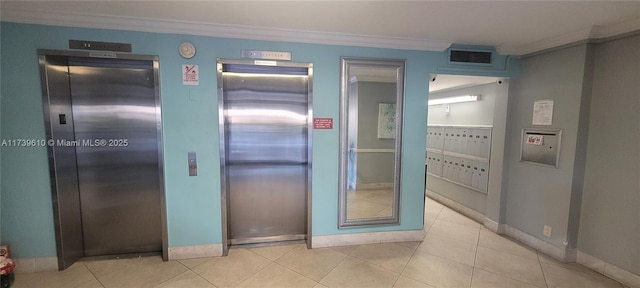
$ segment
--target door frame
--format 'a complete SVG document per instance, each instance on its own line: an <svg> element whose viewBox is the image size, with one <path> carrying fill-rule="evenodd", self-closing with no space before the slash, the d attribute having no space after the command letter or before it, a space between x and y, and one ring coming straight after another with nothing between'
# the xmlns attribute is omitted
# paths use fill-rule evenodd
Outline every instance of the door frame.
<svg viewBox="0 0 640 288"><path fill-rule="evenodd" d="M216 66L217 70L218 104L218 121L220 161L221 209L222 231L222 240L223 256L227 256L230 244L229 233L229 212L228 210L230 198L228 194L227 183L226 154L225 142L226 144L225 131L224 98L223 75L223 64L233 64L280 67L300 67L307 68L309 77L307 99L308 103L307 118L307 177L306 210L307 212L305 241L308 249L312 247L312 160L313 112L313 63L307 63L284 61L270 61L246 59L232 59L218 58Z"/></svg>
<svg viewBox="0 0 640 288"><path fill-rule="evenodd" d="M53 106L61 103L55 103L56 99L51 97L50 93L49 80L56 76L68 75L68 71L57 71L53 69L49 69L52 64L50 59L64 60L70 57L82 57L152 61L153 65L157 136L159 182L160 196L161 227L162 257L164 261L168 261L168 239L165 186L164 181L164 161L161 106L161 99L159 77L159 57L155 55L126 54L106 52L93 52L60 50L38 49L38 55L40 70L45 132L47 141L55 139L59 135L54 135L52 112ZM59 161L56 151L56 145L47 145L47 149L54 217L57 256L58 260L58 270L64 270L80 258L76 255L68 255L71 251L67 251L69 245L65 245L65 241L82 239L82 228L79 229L80 236L75 231L69 232L63 225L63 221L73 216L82 217L78 215L69 215L68 207L63 207L61 203L66 203L62 198L64 193L59 185L61 181L55 167ZM79 193L76 186L76 194ZM75 239L66 240L70 237ZM84 247L82 252L84 256Z"/></svg>

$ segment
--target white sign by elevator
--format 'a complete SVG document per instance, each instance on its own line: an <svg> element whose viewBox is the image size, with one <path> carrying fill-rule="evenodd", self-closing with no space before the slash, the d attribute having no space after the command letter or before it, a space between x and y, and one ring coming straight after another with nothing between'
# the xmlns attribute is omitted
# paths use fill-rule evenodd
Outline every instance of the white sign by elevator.
<svg viewBox="0 0 640 288"><path fill-rule="evenodd" d="M199 74L198 65L184 65L183 63L182 68L182 77L183 85L199 85Z"/></svg>

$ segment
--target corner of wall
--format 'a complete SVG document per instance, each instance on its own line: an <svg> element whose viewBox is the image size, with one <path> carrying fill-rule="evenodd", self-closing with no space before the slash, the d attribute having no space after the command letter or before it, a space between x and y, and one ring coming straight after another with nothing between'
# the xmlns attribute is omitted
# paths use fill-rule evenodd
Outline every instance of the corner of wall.
<svg viewBox="0 0 640 288"><path fill-rule="evenodd" d="M566 248L562 248L558 247L536 237L511 226L507 225L505 227L505 234L510 237L517 240L538 251L559 261L567 263L576 261L577 250L565 247Z"/></svg>
<svg viewBox="0 0 640 288"><path fill-rule="evenodd" d="M429 190L425 190L426 192L426 196L446 206L451 209L472 219L477 222L483 223L485 219L485 215L475 210L455 201L437 193Z"/></svg>
<svg viewBox="0 0 640 288"><path fill-rule="evenodd" d="M567 237L568 247L573 248L577 247L579 229L582 203L582 199L585 177L587 152L587 148L589 136L589 129L594 70L594 49L593 44L587 44L582 85L582 92L579 111L579 115L577 131L577 137L574 160L572 181L571 186L571 197L567 233Z"/></svg>

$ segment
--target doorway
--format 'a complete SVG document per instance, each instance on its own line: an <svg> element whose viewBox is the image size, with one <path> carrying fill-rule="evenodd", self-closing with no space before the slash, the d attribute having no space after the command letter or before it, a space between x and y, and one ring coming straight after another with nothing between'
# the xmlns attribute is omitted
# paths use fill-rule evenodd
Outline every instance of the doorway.
<svg viewBox="0 0 640 288"><path fill-rule="evenodd" d="M166 224L164 201L160 104L158 82L158 59L154 56L118 55L114 58L97 58L88 53L63 51L39 50L43 92L43 97L54 207L59 268L63 270L82 257L155 254L162 252L166 260Z"/></svg>
<svg viewBox="0 0 640 288"><path fill-rule="evenodd" d="M429 86L428 112L425 168L426 176L426 196L437 200L448 201L464 214L481 223L487 223L486 219L499 219L501 214L499 202L502 192L502 182L507 121L509 79L502 77L432 74Z"/></svg>
<svg viewBox="0 0 640 288"><path fill-rule="evenodd" d="M311 121L312 65L307 63L280 62L268 61L271 66L257 65L255 61L219 59L218 64L219 106L220 120L220 142L223 227L223 254L227 253L228 245L238 245L297 240L305 240L310 246L309 232L310 226L309 207L311 187L311 133L309 128Z"/></svg>

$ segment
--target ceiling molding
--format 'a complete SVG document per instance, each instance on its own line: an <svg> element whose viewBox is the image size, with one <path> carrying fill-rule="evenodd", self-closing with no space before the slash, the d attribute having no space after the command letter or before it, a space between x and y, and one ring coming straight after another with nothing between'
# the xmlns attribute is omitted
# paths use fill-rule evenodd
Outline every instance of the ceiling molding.
<svg viewBox="0 0 640 288"><path fill-rule="evenodd" d="M153 18L141 18L95 14L75 13L52 11L42 11L2 8L2 21L22 23L77 27L106 29L191 35L258 40L275 41L354 46L411 50L434 51L445 51L453 42L412 38L352 34L262 27L255 26L237 25L157 19Z"/></svg>
<svg viewBox="0 0 640 288"><path fill-rule="evenodd" d="M530 54L536 52L553 48L572 43L585 40L590 38L592 34L592 28L589 28L549 38L522 46L506 48L507 47L500 47L498 50L500 54L513 55L523 55Z"/></svg>
<svg viewBox="0 0 640 288"><path fill-rule="evenodd" d="M593 32L595 37L599 39L606 38L628 33L640 30L640 18L636 18L606 26L596 26Z"/></svg>
<svg viewBox="0 0 640 288"><path fill-rule="evenodd" d="M603 39L631 32L640 30L640 18L638 18L603 26L593 26L589 28L545 39L544 40L517 47L498 47L497 51L503 55L525 55L558 47L582 41Z"/></svg>

